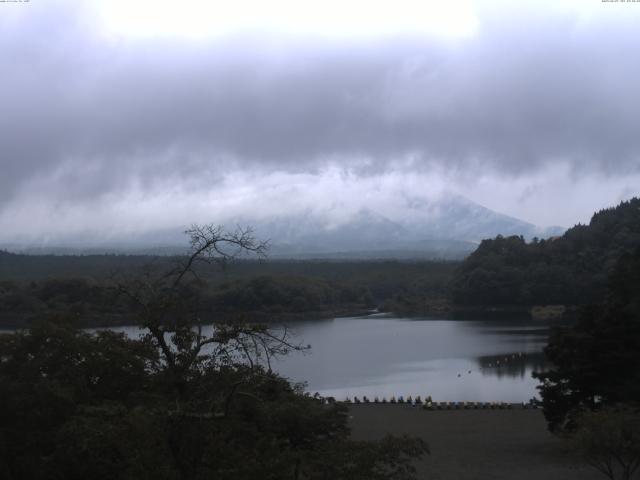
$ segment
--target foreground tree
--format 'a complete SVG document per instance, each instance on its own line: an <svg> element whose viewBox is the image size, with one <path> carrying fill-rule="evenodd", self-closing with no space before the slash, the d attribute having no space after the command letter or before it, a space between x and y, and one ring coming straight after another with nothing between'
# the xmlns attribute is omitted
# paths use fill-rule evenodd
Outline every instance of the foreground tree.
<svg viewBox="0 0 640 480"><path fill-rule="evenodd" d="M633 255L622 256L611 279L607 303L586 308L575 326L557 330L551 337L545 353L555 368L535 375L543 382L540 388L544 411L551 431L571 431L575 426L575 417L584 410L594 410L603 406L623 404L640 405L640 303L640 249Z"/></svg>
<svg viewBox="0 0 640 480"><path fill-rule="evenodd" d="M345 407L305 394L300 385L293 385L270 370L270 357L303 348L290 341L285 330L273 331L265 327L240 321L223 323L205 322L208 307L201 294L204 284L197 267L203 262L225 263L239 255L264 252L265 245L255 240L249 229L228 233L218 227L196 226L189 230L192 251L167 272L148 270L141 276L117 281L114 288L131 301L145 335L136 341L110 331L91 334L76 330L65 318L39 324L29 331L0 335L0 477L10 479L286 479L411 479L414 475L412 460L428 451L425 443L417 439L389 437L380 442L355 442L350 440Z"/></svg>
<svg viewBox="0 0 640 480"><path fill-rule="evenodd" d="M611 479L629 479L640 464L640 342L640 249L635 254L622 256L610 280L609 293L606 303L586 308L574 327L557 330L551 337L545 353L554 366L551 370L534 375L543 381L540 388L544 413L551 431L566 436L589 463Z"/></svg>
<svg viewBox="0 0 640 480"><path fill-rule="evenodd" d="M640 413L634 409L605 407L597 411L585 411L579 418L578 422L579 426L572 438L572 443L590 465L612 480L629 480L640 465Z"/></svg>

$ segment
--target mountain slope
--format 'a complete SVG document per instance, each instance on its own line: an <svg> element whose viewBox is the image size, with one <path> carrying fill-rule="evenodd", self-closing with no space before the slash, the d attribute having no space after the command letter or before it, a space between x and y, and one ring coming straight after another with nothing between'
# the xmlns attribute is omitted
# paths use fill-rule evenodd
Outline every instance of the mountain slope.
<svg viewBox="0 0 640 480"><path fill-rule="evenodd" d="M482 239L499 235L521 235L528 239L556 235L562 232L561 228L544 229L512 217L498 213L474 203L461 196L448 196L436 201L426 201L422 199L407 199L405 209L391 218L369 209L361 209L339 223L333 222L325 212L308 211L297 215L285 215L270 219L266 222L254 222L256 234L262 238L270 238L272 245L272 253L276 256L311 257L327 257L334 253L338 257L354 256L360 258L384 257L445 258L461 258L471 253Z"/></svg>
<svg viewBox="0 0 640 480"><path fill-rule="evenodd" d="M521 235L527 238L556 235L560 229L545 230L515 218L495 212L458 195L445 195L437 200L420 198L406 198L402 208L382 213L368 208L351 211L324 211L320 209L309 209L267 218L233 218L227 225L252 225L257 238L271 240L270 256L277 258L426 258L461 259L473 251L482 239L501 235ZM73 242L22 247L10 246L10 249L31 253L101 253L105 252L171 254L184 252L186 242L180 228L140 233L136 236L124 236L107 241L75 238Z"/></svg>
<svg viewBox="0 0 640 480"><path fill-rule="evenodd" d="M436 202L429 202L423 199L407 199L407 216L412 224L412 229L416 235L426 238L454 239L475 242L501 234L502 236L520 235L528 239L535 237L543 238L560 234L565 230L560 227L542 228L535 225L510 216L499 213L482 206L460 195L448 195Z"/></svg>

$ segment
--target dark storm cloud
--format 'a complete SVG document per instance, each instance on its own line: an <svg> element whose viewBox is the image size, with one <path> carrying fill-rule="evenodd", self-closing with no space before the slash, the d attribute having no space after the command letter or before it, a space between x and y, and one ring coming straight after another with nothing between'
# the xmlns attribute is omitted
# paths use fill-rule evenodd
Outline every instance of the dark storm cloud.
<svg viewBox="0 0 640 480"><path fill-rule="evenodd" d="M640 58L631 51L640 39L635 26L607 21L585 25L568 16L522 18L480 19L480 29L474 37L450 42L421 37L349 42L252 38L248 37L211 41L106 38L94 32L95 22L79 10L34 8L32 13L0 21L0 69L3 73L0 124L0 200L6 200L37 181L38 188L49 188L55 196L95 197L104 193L171 180L198 188L210 187L227 171L255 169L313 172L329 162L365 164L364 174L403 168L427 169L433 166L464 174L480 169L500 175L520 176L554 162L568 162L576 173L622 175L640 169L639 100Z"/></svg>

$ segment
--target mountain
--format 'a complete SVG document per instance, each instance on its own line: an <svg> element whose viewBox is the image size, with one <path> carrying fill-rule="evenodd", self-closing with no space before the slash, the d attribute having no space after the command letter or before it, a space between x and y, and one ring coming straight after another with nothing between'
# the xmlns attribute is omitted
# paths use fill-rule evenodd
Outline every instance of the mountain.
<svg viewBox="0 0 640 480"><path fill-rule="evenodd" d="M408 198L402 211L396 212L393 219L367 208L362 209L336 223L327 213L309 210L298 214L281 216L264 221L248 222L254 225L256 235L260 238L269 238L272 244L271 255L277 257L349 258L463 258L474 250L482 239L502 235L521 235L528 240L537 237L544 238L560 234L565 230L559 227L542 228L515 218L492 211L461 196L457 195L444 197L436 202Z"/></svg>
<svg viewBox="0 0 640 480"><path fill-rule="evenodd" d="M235 218L226 225L251 225L257 238L270 240L269 256L273 258L308 258L365 259L386 258L409 259L462 259L473 251L482 239L499 235L521 235L527 239L557 235L564 230L558 227L545 229L512 217L498 213L473 202L460 195L446 195L436 200L406 197L401 207L384 213L368 208L338 212L309 209L292 213L285 213L269 218ZM75 238L73 242L61 242L57 245L3 246L11 250L27 253L102 253L106 252L127 253L171 254L185 252L185 238L177 228L152 231L108 241Z"/></svg>
<svg viewBox="0 0 640 480"><path fill-rule="evenodd" d="M494 237L499 234L505 236L520 235L529 240L535 237L545 238L562 234L565 229L561 227L543 228L516 218L496 212L471 201L460 195L449 195L436 202L430 202L423 199L407 199L407 215L410 219L410 227L417 235L427 238L454 239L463 240L478 243L484 239Z"/></svg>

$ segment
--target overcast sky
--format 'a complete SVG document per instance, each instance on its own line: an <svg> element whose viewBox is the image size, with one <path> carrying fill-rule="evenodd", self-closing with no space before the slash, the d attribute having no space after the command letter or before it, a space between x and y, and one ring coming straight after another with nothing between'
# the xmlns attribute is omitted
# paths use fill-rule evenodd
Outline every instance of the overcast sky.
<svg viewBox="0 0 640 480"><path fill-rule="evenodd" d="M0 3L0 241L51 239L77 233L107 235L187 225L193 222L221 222L313 208L346 213L367 205L387 213L399 213L408 197L431 199L458 193L487 207L544 226L587 222L593 211L640 194L640 4L597 0L516 2L482 1L266 1L80 1L32 0L26 3Z"/></svg>

